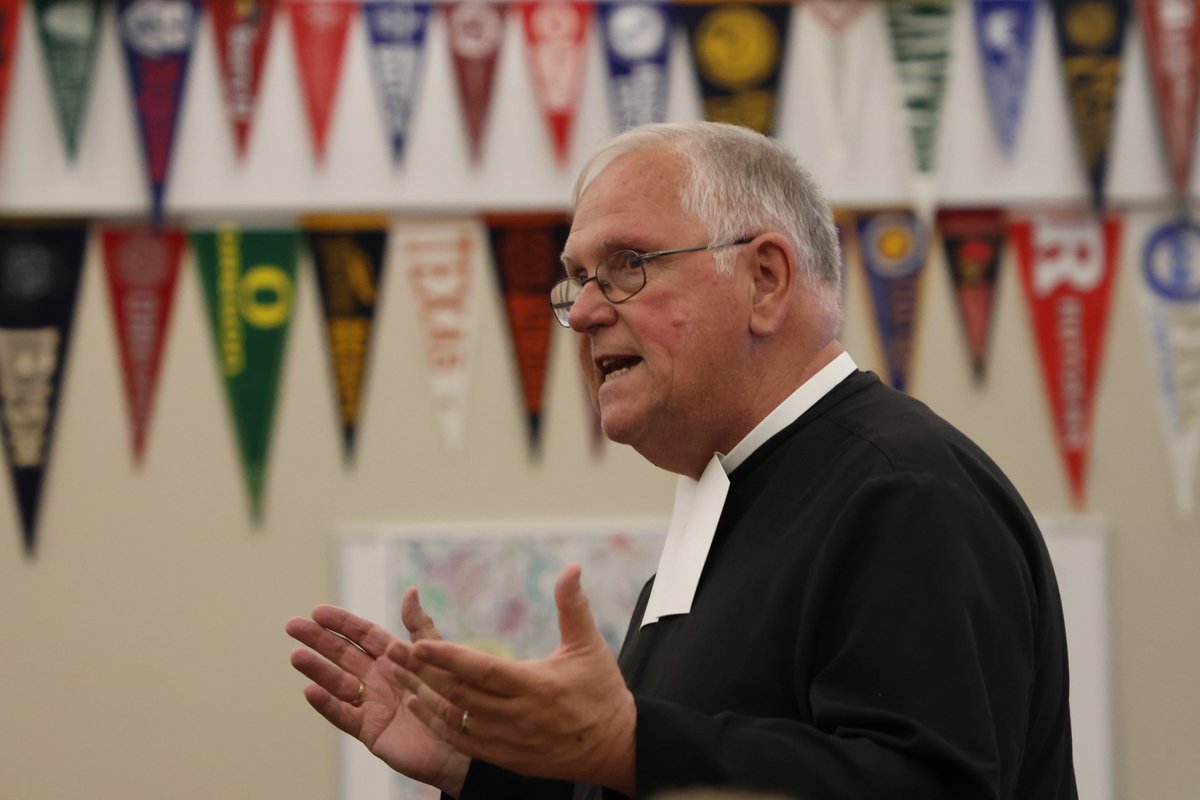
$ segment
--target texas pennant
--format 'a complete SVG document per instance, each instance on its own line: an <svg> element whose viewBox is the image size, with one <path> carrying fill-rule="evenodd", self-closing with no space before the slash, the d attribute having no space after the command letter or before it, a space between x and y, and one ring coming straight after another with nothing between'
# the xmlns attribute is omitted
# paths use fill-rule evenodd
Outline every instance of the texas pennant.
<svg viewBox="0 0 1200 800"><path fill-rule="evenodd" d="M486 231L478 218L422 220L400 223L393 228L393 249L415 302L434 415L446 447L454 452L464 448L469 392L470 363L474 348L476 330L478 287L487 255Z"/></svg>
<svg viewBox="0 0 1200 800"><path fill-rule="evenodd" d="M60 131L68 159L73 162L77 154L79 134L90 88L101 21L102 0L34 0L33 6L49 82L57 111Z"/></svg>
<svg viewBox="0 0 1200 800"><path fill-rule="evenodd" d="M445 5L447 36L458 92L471 164L478 165L482 159L484 134L489 114L497 63L505 31L505 4L483 0L469 0L465 2L450 2Z"/></svg>
<svg viewBox="0 0 1200 800"><path fill-rule="evenodd" d="M1042 214L1016 220L1010 225L1021 278L1039 351L1045 388L1050 402L1058 445L1066 466L1072 497L1077 506L1084 505L1085 477L1091 434L1093 398L1101 358L1120 237L1120 219L1111 214L1098 218L1087 214L1061 215Z"/></svg>
<svg viewBox="0 0 1200 800"><path fill-rule="evenodd" d="M47 466L88 230L82 223L18 228L0 226L0 430L21 519L22 532L26 555L34 554L37 520L45 471Z"/></svg>
<svg viewBox="0 0 1200 800"><path fill-rule="evenodd" d="M703 100L704 115L707 120L739 124L767 135L773 133L776 102L792 7L792 2L715 3L686 1L678 4L675 9L685 25Z"/></svg>
<svg viewBox="0 0 1200 800"><path fill-rule="evenodd" d="M1177 198L1182 202L1186 199L1190 182L1195 137L1198 93L1200 89L1200 8L1194 0L1144 0L1137 5L1157 105L1160 132L1172 182Z"/></svg>
<svg viewBox="0 0 1200 800"><path fill-rule="evenodd" d="M1029 78L1038 0L974 0L975 32L981 58L985 91L996 139L1006 157L1013 158Z"/></svg>
<svg viewBox="0 0 1200 800"><path fill-rule="evenodd" d="M1141 269L1144 305L1153 359L1159 383L1160 406L1173 473L1177 511L1183 519L1195 516L1200 489L1197 478L1200 467L1200 225L1193 221L1174 220L1163 224L1148 235L1142 249Z"/></svg>
<svg viewBox="0 0 1200 800"><path fill-rule="evenodd" d="M591 3L560 0L521 3L524 34L535 93L548 125L556 158L560 165L565 165L569 157L570 135L584 76L585 52L583 46L591 20Z"/></svg>
<svg viewBox="0 0 1200 800"><path fill-rule="evenodd" d="M185 236L181 230L144 227L106 227L101 231L108 288L116 333L135 463L142 464L169 318L171 313Z"/></svg>
<svg viewBox="0 0 1200 800"><path fill-rule="evenodd" d="M1103 208L1111 131L1121 74L1123 46L1130 9L1128 0L1051 0L1056 26L1062 72L1067 90L1078 146L1089 184L1093 204L1096 209Z"/></svg>
<svg viewBox="0 0 1200 800"><path fill-rule="evenodd" d="M920 282L926 260L929 236L927 227L916 214L902 210L860 214L857 224L859 250L868 280L880 342L892 387L902 391L907 391L912 363L915 338Z"/></svg>
<svg viewBox="0 0 1200 800"><path fill-rule="evenodd" d="M490 233L492 256L506 313L526 410L531 451L535 456L539 451L543 398L552 326L557 327L549 313L548 300L551 287L561 276L560 256L569 230L569 220L558 214L489 215L486 220Z"/></svg>
<svg viewBox="0 0 1200 800"><path fill-rule="evenodd" d="M1007 232L1005 213L1000 208L939 210L937 219L961 323L967 343L973 374L979 382L985 378L995 295Z"/></svg>
<svg viewBox="0 0 1200 800"><path fill-rule="evenodd" d="M644 124L662 122L666 119L668 88L668 61L671 41L672 21L669 5L661 2L622 2L618 1L597 3L598 24L603 38L609 75L608 94L614 129L619 132Z"/></svg>
<svg viewBox="0 0 1200 800"><path fill-rule="evenodd" d="M845 166L855 151L870 82L866 76L870 74L879 49L873 41L862 35L863 27L858 23L867 7L865 0L810 0L801 7L801 13L810 14L819 25L810 35L805 24L800 27L803 44L798 46L799 56L805 60L804 71L812 76L815 112L812 116L814 122L823 130L825 151L834 164Z"/></svg>
<svg viewBox="0 0 1200 800"><path fill-rule="evenodd" d="M346 39L349 24L357 8L357 4L340 0L290 0L287 6L290 14L295 54L303 97L309 120L314 154L319 164L323 163L326 155L327 137L340 78Z"/></svg>
<svg viewBox="0 0 1200 800"><path fill-rule="evenodd" d="M279 381L294 305L298 235L294 230L243 231L231 225L214 231L195 231L191 238L220 368L233 420L253 520L261 521L263 491Z"/></svg>
<svg viewBox="0 0 1200 800"><path fill-rule="evenodd" d="M257 105L263 61L270 38L277 0L207 0L216 45L219 68L227 115L232 126L237 157L244 159Z"/></svg>
<svg viewBox="0 0 1200 800"><path fill-rule="evenodd" d="M362 9L369 42L369 58L375 85L391 146L393 163L400 163L403 159L406 141L413 117L422 75L427 24L430 4L405 0L373 0L363 4Z"/></svg>
<svg viewBox="0 0 1200 800"><path fill-rule="evenodd" d="M156 225L162 222L167 177L187 71L201 8L199 0L118 0L118 26L127 61L130 84L140 130L150 191L152 218Z"/></svg>
<svg viewBox="0 0 1200 800"><path fill-rule="evenodd" d="M3 134L9 77L15 62L20 20L21 0L0 0L0 134Z"/></svg>
<svg viewBox="0 0 1200 800"><path fill-rule="evenodd" d="M310 216L303 220L319 289L336 397L345 460L352 463L355 453L355 444L376 308L382 276L387 238L387 219L383 216Z"/></svg>

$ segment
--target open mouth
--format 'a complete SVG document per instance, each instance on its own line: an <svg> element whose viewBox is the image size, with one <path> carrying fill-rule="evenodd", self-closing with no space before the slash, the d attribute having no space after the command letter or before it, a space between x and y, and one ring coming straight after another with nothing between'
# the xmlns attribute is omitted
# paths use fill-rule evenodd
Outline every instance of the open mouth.
<svg viewBox="0 0 1200 800"><path fill-rule="evenodd" d="M624 374L643 360L641 358L630 356L624 357L611 357L602 359L598 362L598 366L602 375L602 383L605 383L612 379Z"/></svg>

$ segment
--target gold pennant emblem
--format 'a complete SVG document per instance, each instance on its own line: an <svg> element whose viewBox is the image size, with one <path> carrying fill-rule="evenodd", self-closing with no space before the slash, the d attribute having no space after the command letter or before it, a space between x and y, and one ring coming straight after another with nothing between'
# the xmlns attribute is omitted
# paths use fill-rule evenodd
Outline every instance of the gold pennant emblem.
<svg viewBox="0 0 1200 800"><path fill-rule="evenodd" d="M735 91L756 87L769 77L777 62L779 47L778 34L770 19L758 9L740 5L729 5L716 8L702 19L696 30L693 44L697 65L705 77L714 84Z"/></svg>
<svg viewBox="0 0 1200 800"><path fill-rule="evenodd" d="M1071 8L1065 19L1065 30L1070 41L1080 48L1096 51L1105 49L1112 41L1116 33L1117 24L1113 10L1109 5L1101 2L1082 2Z"/></svg>

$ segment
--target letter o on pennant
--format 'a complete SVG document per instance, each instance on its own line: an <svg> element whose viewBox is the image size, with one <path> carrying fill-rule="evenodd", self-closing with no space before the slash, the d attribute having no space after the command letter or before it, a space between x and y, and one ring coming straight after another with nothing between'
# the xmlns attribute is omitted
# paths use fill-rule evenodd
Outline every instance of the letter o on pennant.
<svg viewBox="0 0 1200 800"><path fill-rule="evenodd" d="M260 265L247 270L240 280L238 294L238 305L240 314L248 325L261 329L278 327L287 322L291 315L293 288L291 278L281 269L271 265Z"/></svg>

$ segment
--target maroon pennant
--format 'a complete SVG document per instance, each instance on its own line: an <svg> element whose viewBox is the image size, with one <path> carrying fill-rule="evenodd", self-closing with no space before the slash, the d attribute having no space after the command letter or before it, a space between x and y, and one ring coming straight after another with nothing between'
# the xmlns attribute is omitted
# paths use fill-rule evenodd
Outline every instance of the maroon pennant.
<svg viewBox="0 0 1200 800"><path fill-rule="evenodd" d="M996 287L1007 233L1005 214L1001 209L943 209L938 212L937 220L961 322L966 339L974 376L981 381L986 377L987 357Z"/></svg>
<svg viewBox="0 0 1200 800"><path fill-rule="evenodd" d="M1190 181L1195 137L1198 93L1200 86L1200 6L1190 0L1142 0L1137 6L1146 44L1146 51L1153 78L1153 86L1157 104L1160 131L1174 189L1178 198L1186 199Z"/></svg>
<svg viewBox="0 0 1200 800"><path fill-rule="evenodd" d="M448 44L452 59L471 163L477 165L481 162L484 134L489 114L497 63L505 32L505 3L469 0L465 2L448 2L445 7Z"/></svg>

